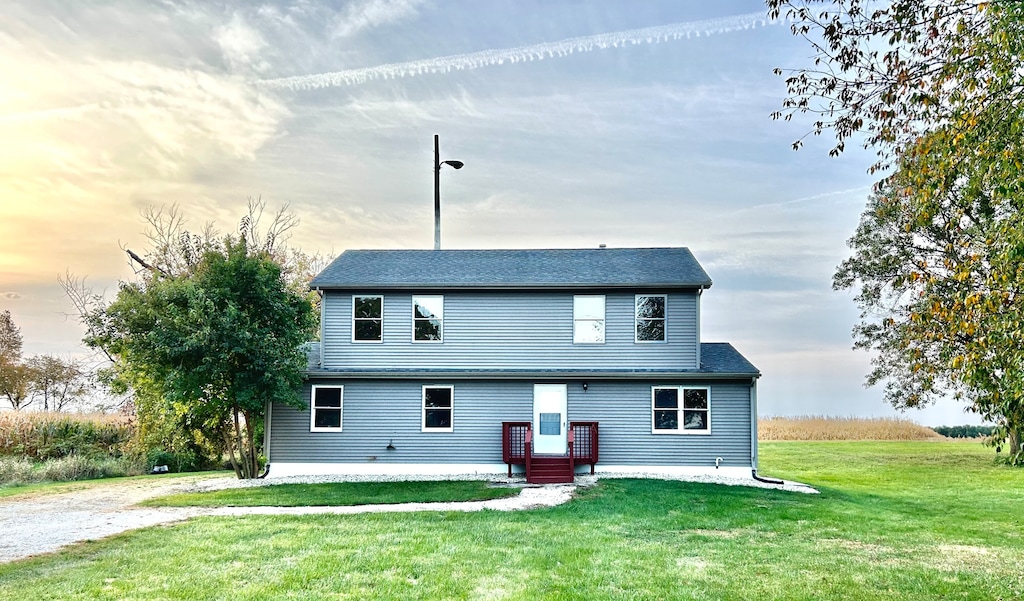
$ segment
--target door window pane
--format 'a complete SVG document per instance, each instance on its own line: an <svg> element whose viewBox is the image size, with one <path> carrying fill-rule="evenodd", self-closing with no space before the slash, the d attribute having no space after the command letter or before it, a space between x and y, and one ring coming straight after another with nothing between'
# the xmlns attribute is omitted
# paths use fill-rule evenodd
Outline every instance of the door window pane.
<svg viewBox="0 0 1024 601"><path fill-rule="evenodd" d="M539 413L540 423L540 435L554 435L556 436L561 434L561 413Z"/></svg>

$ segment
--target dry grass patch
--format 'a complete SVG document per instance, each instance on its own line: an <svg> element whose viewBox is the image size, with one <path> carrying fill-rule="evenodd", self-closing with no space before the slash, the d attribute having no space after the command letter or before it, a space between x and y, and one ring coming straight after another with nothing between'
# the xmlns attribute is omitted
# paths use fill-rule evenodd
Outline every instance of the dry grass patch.
<svg viewBox="0 0 1024 601"><path fill-rule="evenodd" d="M927 440L945 440L945 438L929 428L906 419L890 418L852 418L812 416L800 417L771 417L758 420L758 438L763 441L786 441L875 440L910 441Z"/></svg>

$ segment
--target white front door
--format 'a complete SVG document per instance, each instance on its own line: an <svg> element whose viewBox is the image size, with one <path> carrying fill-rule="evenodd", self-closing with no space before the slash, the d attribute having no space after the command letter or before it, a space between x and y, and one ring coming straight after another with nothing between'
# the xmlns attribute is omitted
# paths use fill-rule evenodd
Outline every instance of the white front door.
<svg viewBox="0 0 1024 601"><path fill-rule="evenodd" d="M535 384L534 391L533 435L534 445L533 452L539 454L555 454L562 455L567 452L567 386L563 384Z"/></svg>

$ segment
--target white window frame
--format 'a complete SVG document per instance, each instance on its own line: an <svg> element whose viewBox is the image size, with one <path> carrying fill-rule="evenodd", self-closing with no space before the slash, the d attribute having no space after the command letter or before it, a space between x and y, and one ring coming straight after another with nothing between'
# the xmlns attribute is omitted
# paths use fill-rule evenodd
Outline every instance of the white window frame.
<svg viewBox="0 0 1024 601"><path fill-rule="evenodd" d="M428 433L449 433L454 431L454 385L423 385L421 393L421 432ZM426 422L426 393L428 389L448 389L451 403L450 411L451 413L450 424L449 428L427 427Z"/></svg>
<svg viewBox="0 0 1024 601"><path fill-rule="evenodd" d="M607 300L605 295L573 295L573 344L589 345L596 344L604 344L606 339L607 332L606 331ZM576 301L583 298L594 299L598 298L601 299L602 310L600 318L592 318L578 317L577 312ZM585 341L577 340L578 326L582 322L600 322L602 325L601 336L601 340L597 341Z"/></svg>
<svg viewBox="0 0 1024 601"><path fill-rule="evenodd" d="M412 321L412 326L411 339L414 344L436 344L443 343L444 339L444 295L434 295L412 295L411 301ZM440 323L440 339L436 340L418 340L416 337L416 327L417 321L429 321L417 317L416 306L416 300L425 298L433 298L440 299L441 303L441 314L439 319Z"/></svg>
<svg viewBox="0 0 1024 601"><path fill-rule="evenodd" d="M634 298L634 342L640 344L662 344L667 343L668 337L668 321L667 317L668 313L668 294L636 294ZM638 337L638 326L640 318L637 314L638 303L640 298L653 298L658 296L664 300L664 309L665 313L664 317L660 318L663 323L663 339L659 340L640 340ZM643 318L646 319L660 319L658 318Z"/></svg>
<svg viewBox="0 0 1024 601"><path fill-rule="evenodd" d="M381 344L383 341L385 302L383 295L375 294L353 294L351 300L351 342L361 344ZM381 305L381 312L380 316L381 328L381 335L379 340L364 340L356 339L356 325L357 319L364 320L368 318L356 318L355 306L357 298L363 299L376 298L380 299Z"/></svg>
<svg viewBox="0 0 1024 601"><path fill-rule="evenodd" d="M310 397L310 432L341 432L343 428L344 385L312 385ZM339 407L316 407L317 391L320 389L335 389L339 390L339 398L340 402ZM339 426L335 427L320 427L316 426L316 414L318 410L337 410L339 414Z"/></svg>
<svg viewBox="0 0 1024 601"><path fill-rule="evenodd" d="M651 387L651 428L652 434L682 435L711 435L711 413L712 407L710 386L671 386L657 385ZM677 390L678 397L677 416L677 429L656 429L656 423L655 412L669 410L655 407L655 400L656 390L672 389ZM685 429L684 424L685 396L686 390L704 390L707 398L707 409L687 409L691 411L704 411L706 415L706 429Z"/></svg>

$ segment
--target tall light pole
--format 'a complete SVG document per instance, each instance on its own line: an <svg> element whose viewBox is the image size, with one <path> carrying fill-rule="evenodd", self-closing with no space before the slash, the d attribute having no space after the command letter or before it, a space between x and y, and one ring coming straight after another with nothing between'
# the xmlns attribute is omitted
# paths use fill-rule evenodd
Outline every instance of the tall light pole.
<svg viewBox="0 0 1024 601"><path fill-rule="evenodd" d="M449 165L455 169L460 169L464 166L463 162L455 160L449 160L441 162L439 158L439 136L435 134L434 139L434 210L435 215L434 250L440 250L440 169L443 164Z"/></svg>

